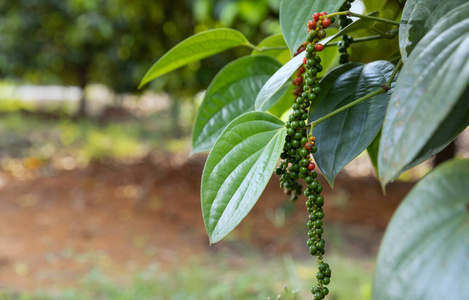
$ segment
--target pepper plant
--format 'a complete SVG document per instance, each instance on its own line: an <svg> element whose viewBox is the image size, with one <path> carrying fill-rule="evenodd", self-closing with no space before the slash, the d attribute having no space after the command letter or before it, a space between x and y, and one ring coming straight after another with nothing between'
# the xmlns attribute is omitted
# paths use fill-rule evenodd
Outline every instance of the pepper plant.
<svg viewBox="0 0 469 300"><path fill-rule="evenodd" d="M305 246L317 259L316 282L311 289L313 299L324 299L329 293L328 285L332 277L331 267L325 261L325 241L322 236L325 218L323 188L316 178L318 168L332 188L336 176L349 162L367 150L383 188L401 174L441 151L469 125L469 3L465 0L409 0L398 9L393 19L381 17L379 10L365 15L350 11L352 0L282 0L280 6L281 33L268 37L255 46L241 32L227 28L204 31L187 38L164 55L151 67L142 80L141 86L177 68L234 47L252 48L251 54L240 58L225 66L212 81L201 104L193 127L192 153L210 151L202 176L201 201L203 219L211 244L220 241L238 225L253 207L274 173L279 176L280 186L293 203L305 195L309 219L304 222L309 230ZM462 159L448 162L432 171L419 182L404 200L388 226L378 257L371 299L469 299L469 286L466 279L469 267L469 160ZM378 52L367 45L372 39L387 44ZM380 58L364 63L352 59L367 56Z"/></svg>

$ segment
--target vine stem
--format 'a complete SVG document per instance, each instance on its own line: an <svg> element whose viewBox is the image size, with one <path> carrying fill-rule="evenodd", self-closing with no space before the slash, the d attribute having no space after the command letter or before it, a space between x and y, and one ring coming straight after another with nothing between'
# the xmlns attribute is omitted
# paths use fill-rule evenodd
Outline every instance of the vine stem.
<svg viewBox="0 0 469 300"><path fill-rule="evenodd" d="M310 126L312 132L315 126L329 118L330 118L341 112L358 104L380 94L385 93L391 89L391 84L398 71L402 65L402 59L400 59L393 71L387 82L378 89L354 101L350 102L350 103L339 108L310 123L306 128Z"/></svg>
<svg viewBox="0 0 469 300"><path fill-rule="evenodd" d="M373 35L375 36L370 36L353 39L351 43L355 43L369 41L374 40L387 38L381 35ZM324 46L326 47L331 46L335 46L339 43L337 42L333 42L335 43L329 43Z"/></svg>
<svg viewBox="0 0 469 300"><path fill-rule="evenodd" d="M262 51L261 48L260 48L255 45L251 43L246 44L244 45L246 46L256 51L262 52L260 51Z"/></svg>
<svg viewBox="0 0 469 300"><path fill-rule="evenodd" d="M344 15L356 17L366 19L373 20L379 22L390 24L398 26L400 25L400 23L392 20L376 17L365 15L360 14L349 11L344 11L346 12L338 12L330 14L324 16L324 18L328 18L339 15Z"/></svg>
<svg viewBox="0 0 469 300"><path fill-rule="evenodd" d="M375 96L386 92L385 88L382 87L366 95L335 110L328 114L327 114L311 123L311 128L313 128L320 123L331 117L332 117L341 112L362 102L371 98Z"/></svg>
<svg viewBox="0 0 469 300"><path fill-rule="evenodd" d="M401 67L403 65L402 58L400 58L393 71L390 77L386 83L386 86L390 88L391 88L391 84L394 78Z"/></svg>

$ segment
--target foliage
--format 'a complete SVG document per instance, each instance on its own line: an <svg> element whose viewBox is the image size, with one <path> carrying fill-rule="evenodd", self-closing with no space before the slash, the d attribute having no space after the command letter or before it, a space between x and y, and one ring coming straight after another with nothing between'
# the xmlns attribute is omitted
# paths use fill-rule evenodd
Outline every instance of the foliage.
<svg viewBox="0 0 469 300"><path fill-rule="evenodd" d="M347 26L345 13L333 14L344 1L304 0L283 1L280 6L280 23L283 37L292 57L288 62L284 61L278 50L287 50L283 42L278 41L279 33L256 46L248 42L232 45L252 48L254 56L245 60L264 55L273 57L283 64L268 78L259 70L253 69L253 73L237 71L241 79L230 82L230 77L237 78L232 72L220 71L209 88L207 104L198 111L198 120L194 125L193 152L211 150L202 179L201 196L203 216L211 242L219 241L241 221L258 199L278 161L286 130L287 138L295 135L292 117L285 123L269 114L270 107L281 102L294 102L285 96L272 98L289 86L288 81L300 66L311 68L321 61L321 57L311 60L311 51L320 52L325 45L324 53L329 57L333 45L338 45L341 52L347 51L343 43L352 43L351 63L334 68L338 61L331 63L314 90L320 95L311 105L309 121L311 140L317 143L319 151L312 151L316 163L331 185L337 172L367 148L383 187L405 171L442 150L469 124L469 105L467 99L469 87L469 5L466 1L438 0L408 0L403 8L397 1L383 1L378 12L367 15L347 13L360 19ZM396 214L383 245L381 258L378 262L373 299L437 299L450 295L452 299L463 299L469 297L467 289L453 289L451 282L460 277L469 264L467 253L462 251L463 239L458 236L468 232L463 219L467 213L465 183L469 179L466 162L453 162L435 170L418 184ZM309 33L311 45L302 53L308 21L312 12L322 10L339 17L341 23L339 32L327 29L329 37L319 42ZM440 209L453 201L459 215L450 223L442 224L441 213L451 218L451 209ZM313 81L303 87L309 92L297 98L296 107L304 101L302 97L312 101L317 97L311 93ZM292 158L297 151L288 151L293 143L286 141L282 159ZM198 137L208 123L210 127L210 144ZM226 82L222 93L212 96L212 89L219 82ZM376 40L386 46L378 51L365 43ZM255 99L254 113L252 105L241 105L240 98ZM323 189L312 178L309 182L319 194ZM449 269L444 278L438 276L443 263ZM407 271L401 276L399 267L405 257ZM428 233L437 227L434 238L423 243ZM278 174L284 174L288 162L282 161ZM431 289L425 287L428 278L436 280ZM435 217L427 220L426 214L432 209ZM167 59L164 55L156 64L164 65ZM451 251L443 251L440 245L443 241ZM304 68L294 79L303 79ZM210 119L219 112L224 119ZM246 85L256 83L256 89L247 89ZM289 175L298 176L291 166ZM376 7L376 3L365 1L366 5ZM257 89L258 82L264 82L264 87ZM284 113L288 113L288 106L283 105ZM396 243L404 232L402 243ZM424 263L428 272L421 272ZM312 25L316 35L319 27ZM335 42L341 35L343 41ZM345 34L352 36L353 40L348 39ZM458 257L446 257L451 253ZM304 80L310 79L305 72Z"/></svg>
<svg viewBox="0 0 469 300"><path fill-rule="evenodd" d="M77 286L59 290L46 287L37 292L16 294L4 290L0 291L0 300L73 300L90 299L117 300L150 299L170 299L174 300L203 299L211 300L228 299L265 300L269 297L273 299L288 300L298 300L306 298L308 294L295 288L308 285L311 277L305 276L304 267L305 261L291 259L287 256L266 260L262 253L247 251L242 259L246 261L246 267L240 268L233 268L227 261L227 255L213 255L208 259L196 260L174 268L170 271L156 264L151 264L147 268L132 275L130 282L116 282L115 278L105 270L95 268L78 280ZM369 280L372 276L369 260L344 256L334 255L331 259L334 264L341 268L339 276L348 283L332 293L337 299L350 300L367 300L366 292L369 288Z"/></svg>
<svg viewBox="0 0 469 300"><path fill-rule="evenodd" d="M460 276L466 273L468 252L467 245L469 241L467 231L469 227L469 204L467 180L469 176L469 159L451 161L440 166L421 180L407 196L399 207L390 223L380 249L375 276L373 299L391 300L396 299L427 299L431 298L464 299L469 294L468 285L452 276ZM407 282L414 281L413 285L401 285L401 281ZM415 278L426 278L415 282ZM451 292L446 288L451 287Z"/></svg>
<svg viewBox="0 0 469 300"><path fill-rule="evenodd" d="M14 104L10 104L6 107L1 105L0 110L8 109L8 113L1 113L0 122L0 147L2 156L0 167L14 175L17 169L34 172L46 169L51 165L60 169L67 168L66 162L71 163L72 168L86 166L90 161L141 159L157 149L166 152L174 152L180 148L181 141L175 139L170 133L172 122L166 110L141 119L130 120L123 122L110 122L105 124L89 119L72 122L66 114L63 118L53 113L54 118L47 119L48 115L42 115L38 113L26 113L18 111L12 111ZM181 124L187 130L190 124ZM190 113L183 110L184 114Z"/></svg>
<svg viewBox="0 0 469 300"><path fill-rule="evenodd" d="M16 1L0 0L0 9L3 13L0 19L0 78L15 78L27 83L73 85L84 86L91 82L106 84L118 93L135 92L142 73L150 66L155 57L159 56L185 37L199 31L224 25L246 28L245 22L249 22L249 38L260 39L272 32L272 26L265 26L266 19L273 23L277 15L278 7L277 1L221 1L216 4L212 1L164 0L160 1L130 0L72 0L68 1L50 0L20 0ZM218 66L236 57L234 51L201 63L197 62L186 68L168 76L156 84L156 88L163 88L174 93L194 93L207 84Z"/></svg>

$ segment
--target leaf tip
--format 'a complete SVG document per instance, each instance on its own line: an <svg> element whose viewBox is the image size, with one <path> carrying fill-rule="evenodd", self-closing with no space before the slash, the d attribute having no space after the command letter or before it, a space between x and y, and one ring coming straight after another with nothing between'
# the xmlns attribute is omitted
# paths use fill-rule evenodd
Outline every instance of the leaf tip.
<svg viewBox="0 0 469 300"><path fill-rule="evenodd" d="M335 177L331 178L330 178L323 173L324 179L325 177L328 183L333 190L334 187L334 183Z"/></svg>
<svg viewBox="0 0 469 300"><path fill-rule="evenodd" d="M382 178L379 180L383 194L384 195L386 196L386 186L388 182L386 181Z"/></svg>
<svg viewBox="0 0 469 300"><path fill-rule="evenodd" d="M141 90L143 88L146 83L144 81L143 83L143 79L139 84L137 88L137 90Z"/></svg>

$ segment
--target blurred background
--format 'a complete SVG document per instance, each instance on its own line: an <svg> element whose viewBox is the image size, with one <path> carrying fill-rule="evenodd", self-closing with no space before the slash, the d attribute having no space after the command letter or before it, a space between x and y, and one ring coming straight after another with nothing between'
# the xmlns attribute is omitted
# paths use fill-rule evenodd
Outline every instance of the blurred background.
<svg viewBox="0 0 469 300"><path fill-rule="evenodd" d="M140 80L153 63L178 42L195 33L216 27L231 27L242 31L254 45L268 36L280 32L278 17L279 0L193 0L0 0L0 299L306 299L315 276L315 262L307 252L307 213L302 202L292 205L278 187L278 179L274 176L255 208L233 233L221 242L209 247L200 210L200 179L206 154L189 157L191 127L204 91L217 72L231 60L250 53L247 49L237 48L182 68L155 81L143 90L136 89ZM396 207L418 178L431 169L429 162L402 176L401 180L389 186L384 197L367 155L363 154L346 168L337 179L334 191L323 183L326 200L325 237L327 244L326 258L334 272L329 299L369 299L374 262L384 230ZM353 11L361 13L380 9L392 18L396 17L402 7L398 1L355 1ZM360 57L359 48L352 48L352 60L367 62L375 57ZM454 150L449 155L468 155ZM461 137L457 142L462 145L468 140Z"/></svg>

